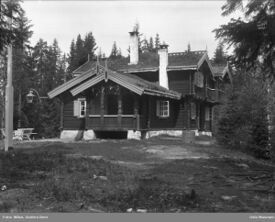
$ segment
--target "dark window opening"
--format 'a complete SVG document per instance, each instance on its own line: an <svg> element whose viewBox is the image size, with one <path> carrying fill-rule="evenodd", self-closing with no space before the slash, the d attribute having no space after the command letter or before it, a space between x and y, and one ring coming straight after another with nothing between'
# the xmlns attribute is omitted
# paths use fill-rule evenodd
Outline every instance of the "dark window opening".
<svg viewBox="0 0 275 222"><path fill-rule="evenodd" d="M95 131L96 138L103 139L127 139L127 131Z"/></svg>

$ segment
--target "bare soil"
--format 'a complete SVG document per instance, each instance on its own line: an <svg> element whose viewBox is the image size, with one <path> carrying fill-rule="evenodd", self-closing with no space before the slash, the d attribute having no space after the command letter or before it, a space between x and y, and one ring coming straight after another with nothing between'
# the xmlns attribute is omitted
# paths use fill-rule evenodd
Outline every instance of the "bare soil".
<svg viewBox="0 0 275 222"><path fill-rule="evenodd" d="M22 142L16 144L14 150L8 153L0 152L0 193L0 212L122 212L142 210L148 212L275 212L275 166L270 162L256 159L246 154L233 150L224 149L215 144L214 141L198 141L193 144L184 144L181 138L167 137L159 137L141 141L127 140L97 140L85 142L64 143L58 140Z"/></svg>

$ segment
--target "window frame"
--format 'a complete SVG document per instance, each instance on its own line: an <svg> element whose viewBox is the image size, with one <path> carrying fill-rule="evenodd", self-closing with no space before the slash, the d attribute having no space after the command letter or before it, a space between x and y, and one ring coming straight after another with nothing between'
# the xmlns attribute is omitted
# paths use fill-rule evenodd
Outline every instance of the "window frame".
<svg viewBox="0 0 275 222"><path fill-rule="evenodd" d="M82 118L86 117L87 111L87 102L86 98L79 98L75 100L74 99L73 106L73 116L77 118Z"/></svg>
<svg viewBox="0 0 275 222"><path fill-rule="evenodd" d="M205 108L205 121L211 121L211 108L207 106Z"/></svg>
<svg viewBox="0 0 275 222"><path fill-rule="evenodd" d="M190 105L190 119L192 120L196 120L197 118L197 104L195 102L191 102Z"/></svg>
<svg viewBox="0 0 275 222"><path fill-rule="evenodd" d="M78 98L79 112L78 117L80 118L84 118L86 116L87 108L87 102L85 98ZM82 108L82 102L84 102L83 106L84 104L84 109L83 111ZM85 114L82 114L82 110L84 113Z"/></svg>
<svg viewBox="0 0 275 222"><path fill-rule="evenodd" d="M170 101L168 100L157 100L157 107L156 112L157 110L157 116L160 118L169 118L170 116Z"/></svg>

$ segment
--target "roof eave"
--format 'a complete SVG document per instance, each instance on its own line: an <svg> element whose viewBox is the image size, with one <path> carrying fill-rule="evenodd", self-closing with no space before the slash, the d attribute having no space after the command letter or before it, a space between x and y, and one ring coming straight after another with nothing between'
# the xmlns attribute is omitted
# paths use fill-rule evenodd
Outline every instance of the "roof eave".
<svg viewBox="0 0 275 222"><path fill-rule="evenodd" d="M96 74L95 71L91 70L89 70L83 74L76 77L72 79L67 82L66 82L59 86L47 93L49 98L51 99L57 96L73 87L78 84L95 75Z"/></svg>
<svg viewBox="0 0 275 222"><path fill-rule="evenodd" d="M199 70L200 66L201 67L204 62L204 61L208 64L211 74L214 80L214 70L208 57L207 53L206 51L199 61L197 65Z"/></svg>
<svg viewBox="0 0 275 222"><path fill-rule="evenodd" d="M173 71L188 70L197 70L198 66L196 65L189 65L187 66L169 66L167 67L167 71Z"/></svg>
<svg viewBox="0 0 275 222"><path fill-rule="evenodd" d="M129 68L117 70L120 72L127 73L134 73L149 72L155 72L159 70L159 68L157 67L154 67L150 68Z"/></svg>

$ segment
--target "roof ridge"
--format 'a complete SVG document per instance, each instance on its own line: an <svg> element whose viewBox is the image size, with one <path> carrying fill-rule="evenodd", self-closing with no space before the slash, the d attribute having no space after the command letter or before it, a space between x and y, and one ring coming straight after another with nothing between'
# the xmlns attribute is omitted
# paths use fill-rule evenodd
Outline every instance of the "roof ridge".
<svg viewBox="0 0 275 222"><path fill-rule="evenodd" d="M195 51L191 51L187 52L189 51L179 52L172 52L168 53L168 56L174 56L187 55L188 53L192 53L198 55L203 54L207 52L206 50L193 50Z"/></svg>

